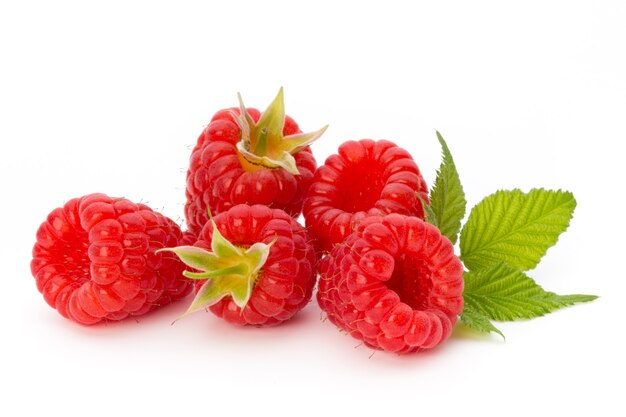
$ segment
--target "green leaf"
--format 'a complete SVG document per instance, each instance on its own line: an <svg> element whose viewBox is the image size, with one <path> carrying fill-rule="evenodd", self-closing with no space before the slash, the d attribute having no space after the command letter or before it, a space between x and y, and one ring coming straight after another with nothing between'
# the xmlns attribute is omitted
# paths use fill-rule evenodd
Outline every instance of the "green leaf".
<svg viewBox="0 0 626 417"><path fill-rule="evenodd" d="M552 292L545 291L523 272L503 263L499 263L486 270L466 272L464 276L465 284L464 295L465 310L470 311L470 321L474 312L479 313L488 319L499 321L512 321L522 319L530 319L547 314L564 307L578 303L592 301L598 296L588 295L558 295Z"/></svg>
<svg viewBox="0 0 626 417"><path fill-rule="evenodd" d="M426 222L430 223L438 228L439 227L439 223L436 215L429 204L418 194L417 193L418 198L420 201L422 205L424 212Z"/></svg>
<svg viewBox="0 0 626 417"><path fill-rule="evenodd" d="M467 305L466 304L463 311L460 316L461 322L470 328L479 332L488 333L494 332L498 334L504 338L503 333L492 324L486 316L472 307Z"/></svg>
<svg viewBox="0 0 626 417"><path fill-rule="evenodd" d="M468 269L475 270L486 268L502 261L517 269L526 270L534 268L545 254L548 248L556 243L560 234L567 229L577 203L572 193L560 190L556 191L540 189L533 189L528 194L516 189L509 191L499 191L485 198L471 210L469 217L461 233L460 244L461 258Z"/></svg>
<svg viewBox="0 0 626 417"><path fill-rule="evenodd" d="M447 145L441 134L437 131L437 137L442 147L442 161L437 174L436 179L430 194L430 208L431 213L428 213L428 221L438 227L443 235L447 237L455 245L461 225L461 221L465 215L466 205L466 199L453 158Z"/></svg>

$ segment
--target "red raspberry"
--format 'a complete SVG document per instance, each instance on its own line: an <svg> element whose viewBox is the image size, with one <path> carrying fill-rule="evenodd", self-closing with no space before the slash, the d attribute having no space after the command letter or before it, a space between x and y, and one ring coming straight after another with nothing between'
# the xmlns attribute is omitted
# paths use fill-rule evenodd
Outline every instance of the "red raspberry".
<svg viewBox="0 0 626 417"><path fill-rule="evenodd" d="M238 204L261 204L282 209L295 218L301 213L304 196L312 179L316 166L316 162L308 145L321 136L326 127L316 132L304 134L292 118L285 115L282 88L276 98L262 114L256 109L246 109L240 99L240 109L232 108L217 112L199 138L191 156L187 177L185 215L189 230L197 236L208 219L207 209L216 214Z"/></svg>
<svg viewBox="0 0 626 417"><path fill-rule="evenodd" d="M354 229L357 223L367 215L380 215L395 213L424 217L423 208L418 196L428 203L427 185L411 155L405 150L386 140L376 141L366 140L344 142L339 148L338 154L332 155L316 171L305 201L303 211L308 228L317 250L330 251L334 244L342 242Z"/></svg>
<svg viewBox="0 0 626 417"><path fill-rule="evenodd" d="M37 287L49 305L56 309L63 316L81 324L89 325L105 320L120 320L130 315L137 316L189 294L191 287L189 280L181 279L180 275L184 267L173 255L154 253L158 249L178 244L182 236L180 228L170 219L142 204L136 204L124 198L112 198L102 194L90 194L67 202L63 207L54 209L37 230L37 240L34 246L31 271L36 280Z"/></svg>
<svg viewBox="0 0 626 417"><path fill-rule="evenodd" d="M215 314L234 324L264 326L274 325L287 320L304 307L310 299L315 281L315 252L304 229L284 211L261 205L237 205L216 216L204 226L195 245L166 249L174 252L189 266L202 272L185 272L185 276L198 280L196 286L196 297L186 314L208 308Z"/></svg>
<svg viewBox="0 0 626 417"><path fill-rule="evenodd" d="M442 236L437 228L415 217L396 214L391 214L383 217L371 216L362 221L357 230L348 237L345 244L337 244L320 265L320 278L317 299L320 306L327 313L329 320L372 348L395 352L407 352L432 348L446 340L463 308L463 268L459 259L455 256L453 246L448 239Z"/></svg>

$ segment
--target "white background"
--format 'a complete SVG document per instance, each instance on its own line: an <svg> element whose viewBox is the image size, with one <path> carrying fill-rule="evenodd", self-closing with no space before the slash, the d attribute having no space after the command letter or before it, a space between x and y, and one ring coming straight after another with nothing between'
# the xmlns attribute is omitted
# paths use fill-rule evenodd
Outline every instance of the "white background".
<svg viewBox="0 0 626 417"><path fill-rule="evenodd" d="M625 304L623 146L626 135L626 5L622 2L429 2L425 4L380 1L338 5L333 2L185 2L41 2L15 1L0 5L0 175L2 186L0 257L2 266L1 342L2 415L244 415L417 415L434 414L526 415L569 414L614 415L623 413L624 337L623 308ZM170 322L185 310L185 301L134 321L84 328L65 320L44 303L28 270L36 227L52 209L73 197L96 191L146 202L177 220L183 216L185 169L193 143L216 110L235 105L239 90L249 107L265 107L283 85L287 109L305 131L330 123L330 129L313 149L320 165L345 139L388 138L411 151L430 185L441 156L434 130L441 130L453 153L471 206L496 189L544 187L572 190L579 201L571 227L531 274L544 288L560 293L590 293L602 296L597 302L570 308L533 321L499 325L508 338L474 336L458 329L447 343L430 353L402 357L368 350L320 319L320 308L312 301L293 322L271 329L233 328L210 314L197 313L171 326Z"/></svg>

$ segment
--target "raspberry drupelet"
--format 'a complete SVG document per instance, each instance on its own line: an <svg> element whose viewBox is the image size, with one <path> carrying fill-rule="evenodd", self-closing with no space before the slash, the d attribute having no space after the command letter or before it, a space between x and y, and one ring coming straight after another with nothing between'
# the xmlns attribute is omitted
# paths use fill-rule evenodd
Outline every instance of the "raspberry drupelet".
<svg viewBox="0 0 626 417"><path fill-rule="evenodd" d="M92 194L69 200L65 205L52 211L38 229L36 242L32 252L31 271L46 302L63 316L80 324L89 325L104 321L120 320L130 316L138 316L183 297L191 292L193 282L180 276L184 266L173 254L156 254L157 249L179 244L182 234L179 226L170 219L142 204L136 204L124 198L112 198L102 194Z"/></svg>
<svg viewBox="0 0 626 417"><path fill-rule="evenodd" d="M428 187L410 153L391 142L384 140L376 141L366 139L358 141L347 141L339 147L338 153L327 158L324 164L317 169L306 197L303 209L306 225L318 251L327 252L331 250L334 244L341 243L354 229L360 220L369 215L380 215L395 213L425 217L420 198L428 203Z"/></svg>
<svg viewBox="0 0 626 417"><path fill-rule="evenodd" d="M463 308L463 268L449 240L440 234L438 228L415 217L396 214L373 216L364 219L355 231L342 244L338 244L320 263L320 278L317 295L318 303L331 322L372 348L401 353L433 348L447 339Z"/></svg>

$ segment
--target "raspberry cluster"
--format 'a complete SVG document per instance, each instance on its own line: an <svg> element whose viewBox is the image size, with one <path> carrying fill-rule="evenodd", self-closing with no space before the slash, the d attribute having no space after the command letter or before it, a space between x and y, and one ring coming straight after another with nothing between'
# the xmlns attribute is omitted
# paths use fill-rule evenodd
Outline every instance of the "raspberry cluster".
<svg viewBox="0 0 626 417"><path fill-rule="evenodd" d="M409 352L433 347L447 339L463 307L463 268L449 240L441 235L437 228L415 217L397 214L390 214L383 217L370 217L364 220L342 244L335 245L330 254L323 259L320 266L320 277L317 299L320 306L327 314L330 321L373 348L396 352Z"/></svg>
<svg viewBox="0 0 626 417"><path fill-rule="evenodd" d="M305 194L310 184L316 168L316 162L309 147L305 148L293 155L299 172L295 174L283 169L263 169L249 170L243 165L236 146L241 137L241 129L234 120L240 113L240 109L233 108L217 112L199 137L191 155L187 175L185 214L189 231L198 235L209 219L208 212L218 213L238 204L261 204L282 209L295 219L300 215ZM301 133L296 121L286 115L282 132L285 137ZM248 112L255 123L260 119L260 112L252 107Z"/></svg>
<svg viewBox="0 0 626 417"><path fill-rule="evenodd" d="M463 268L449 240L433 226L424 222L424 204L428 204L428 187L410 153L389 141L366 139L346 142L318 168L309 146L323 134L327 127L305 134L285 112L282 89L264 112L245 107L240 97L239 107L219 110L201 134L191 154L187 176L185 214L188 230L184 232L171 220L143 205L97 193L77 198L52 211L39 228L30 269L45 300L62 315L81 324L89 325L144 314L159 306L184 297L195 288L195 296L185 314L204 309L236 325L270 326L288 320L309 302L319 273L318 303L331 322L372 348L396 352L408 352L435 347L448 337L463 307ZM295 220L303 213L306 229Z"/></svg>
<svg viewBox="0 0 626 417"><path fill-rule="evenodd" d="M335 244L343 242L365 216L395 213L424 217L424 212L420 199L428 201L428 189L418 167L408 152L387 140L376 141L366 140L344 142L339 148L338 154L330 156L316 172L304 206L304 218L319 251L330 251Z"/></svg>
<svg viewBox="0 0 626 417"><path fill-rule="evenodd" d="M247 304L240 306L230 297L225 297L209 307L210 311L229 322L239 325L273 325L289 319L306 305L311 297L315 281L315 267L316 261L315 252L304 229L283 210L270 208L262 205L251 206L241 204L217 215L212 222L207 222L203 228L195 245L201 248L210 249L216 228L228 240L237 247L250 247L258 242L270 245L269 251L265 264L254 279L254 288ZM196 284L198 290L205 282L199 279Z"/></svg>
<svg viewBox="0 0 626 417"><path fill-rule="evenodd" d="M48 304L57 310L63 316L82 324L93 324L106 320L113 321L144 314L158 307L186 296L193 289L189 281L180 279L183 267L172 254L157 253L158 249L177 245L182 237L182 233L178 225L168 218L142 204L135 204L124 198L112 198L102 194L93 194L69 200L64 206L52 211L38 229L31 264L31 270L39 290Z"/></svg>

